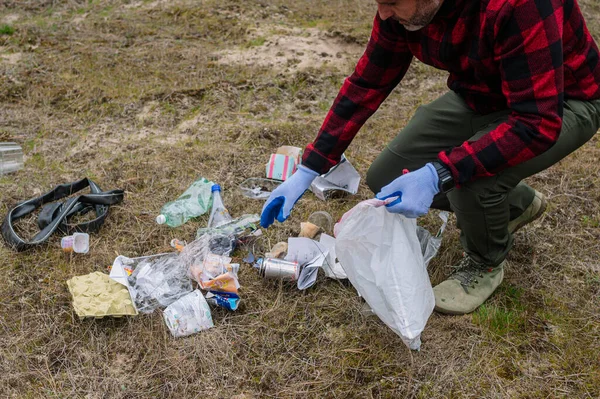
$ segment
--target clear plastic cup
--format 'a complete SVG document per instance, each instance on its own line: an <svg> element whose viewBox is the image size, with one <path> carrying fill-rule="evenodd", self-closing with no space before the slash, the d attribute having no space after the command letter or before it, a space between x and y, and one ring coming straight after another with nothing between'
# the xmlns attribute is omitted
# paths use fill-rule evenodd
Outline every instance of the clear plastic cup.
<svg viewBox="0 0 600 399"><path fill-rule="evenodd" d="M61 246L64 252L72 252L84 254L87 254L89 250L89 235L86 233L75 233L70 236L63 237L61 241Z"/></svg>
<svg viewBox="0 0 600 399"><path fill-rule="evenodd" d="M317 226L324 232L330 235L333 229L334 223L332 216L328 212L322 211L313 212L309 217L307 221Z"/></svg>

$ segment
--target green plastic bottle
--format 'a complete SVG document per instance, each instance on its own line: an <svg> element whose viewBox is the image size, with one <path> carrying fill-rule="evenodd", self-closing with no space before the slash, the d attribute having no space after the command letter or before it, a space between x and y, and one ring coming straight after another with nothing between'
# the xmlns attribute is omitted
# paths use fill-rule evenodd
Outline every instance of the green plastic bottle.
<svg viewBox="0 0 600 399"><path fill-rule="evenodd" d="M162 207L161 214L157 216L156 221L159 224L166 224L171 227L177 227L182 225L191 219L205 214L210 208L211 204L211 189L214 183L204 178L200 178L191 185L177 200L167 203Z"/></svg>

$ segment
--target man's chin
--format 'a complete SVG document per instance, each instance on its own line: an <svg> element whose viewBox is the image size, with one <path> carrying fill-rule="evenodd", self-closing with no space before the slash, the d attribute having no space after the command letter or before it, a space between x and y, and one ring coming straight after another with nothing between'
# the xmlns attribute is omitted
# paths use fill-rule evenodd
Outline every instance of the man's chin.
<svg viewBox="0 0 600 399"><path fill-rule="evenodd" d="M407 25L403 24L404 28L409 31L417 31L425 27L426 25L421 26L417 25Z"/></svg>

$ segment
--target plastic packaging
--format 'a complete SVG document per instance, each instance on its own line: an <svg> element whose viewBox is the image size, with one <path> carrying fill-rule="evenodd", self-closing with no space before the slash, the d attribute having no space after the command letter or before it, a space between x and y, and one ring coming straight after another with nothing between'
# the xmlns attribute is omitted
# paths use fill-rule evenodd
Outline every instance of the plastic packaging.
<svg viewBox="0 0 600 399"><path fill-rule="evenodd" d="M206 234L193 241L184 247L179 257L181 262L186 269L189 276L199 282L211 278L216 277L212 272L210 276L203 277L204 267L205 261L211 254L226 257L230 254L232 247L232 243L229 237L220 235L214 235Z"/></svg>
<svg viewBox="0 0 600 399"><path fill-rule="evenodd" d="M206 300L210 305L222 307L234 311L238 309L240 298L237 294L233 293L225 292L208 292L206 295Z"/></svg>
<svg viewBox="0 0 600 399"><path fill-rule="evenodd" d="M150 313L159 307L166 307L182 296L192 291L192 282L188 275L187 268L180 258L175 254L170 254L166 255L153 257L145 259L138 264L133 273L128 279L136 306L141 313Z"/></svg>
<svg viewBox="0 0 600 399"><path fill-rule="evenodd" d="M255 199L261 199L266 200L270 196L271 192L281 184L281 181L263 178L250 178L242 182L239 187L243 195L248 198Z"/></svg>
<svg viewBox="0 0 600 399"><path fill-rule="evenodd" d="M310 188L317 198L324 200L341 195L356 194L358 191L360 180L360 175L344 155L342 157L340 163L333 167L329 172L314 179Z"/></svg>
<svg viewBox="0 0 600 399"><path fill-rule="evenodd" d="M307 220L307 222L311 223L317 226L324 232L328 234L332 234L334 223L333 217L327 212L323 211L318 211L311 214Z"/></svg>
<svg viewBox="0 0 600 399"><path fill-rule="evenodd" d="M310 222L302 222L300 232L298 236L301 237L314 239L321 231L321 228L318 226Z"/></svg>
<svg viewBox="0 0 600 399"><path fill-rule="evenodd" d="M267 258L277 258L281 259L285 257L287 255L288 247L288 243L286 242L279 242L273 246L269 252L265 254L266 259Z"/></svg>
<svg viewBox="0 0 600 399"><path fill-rule="evenodd" d="M384 207L385 201L369 200L360 203L344 215L335 227L336 237L336 255L353 285L381 320L397 334L410 349L418 350L421 344L420 336L433 310L435 303L433 291L426 268L417 232L416 219L408 219L401 215L389 213Z"/></svg>
<svg viewBox="0 0 600 399"><path fill-rule="evenodd" d="M157 216L156 221L159 224L166 224L171 227L177 227L185 223L192 218L200 216L206 213L210 207L211 197L211 189L214 183L204 178L201 178L196 181L176 200L165 204L161 210L161 214Z"/></svg>
<svg viewBox="0 0 600 399"><path fill-rule="evenodd" d="M222 200L221 193L221 188L218 184L214 184L211 189L212 193L212 207L209 219L208 226L210 228L215 228L226 224L231 222L232 218L225 206Z"/></svg>
<svg viewBox="0 0 600 399"><path fill-rule="evenodd" d="M200 281L199 284L202 289L209 291L215 291L235 293L237 294L240 287L237 277L232 273L229 272L222 274L213 279L206 281Z"/></svg>
<svg viewBox="0 0 600 399"><path fill-rule="evenodd" d="M218 227L208 228L199 228L196 234L196 238L198 239L207 234L212 235L228 236L232 239L239 238L247 232L255 232L258 228L257 224L260 220L260 216L257 214L245 214L238 218L234 219L229 222Z"/></svg>
<svg viewBox="0 0 600 399"><path fill-rule="evenodd" d="M182 240L176 239L172 239L170 243L171 247L175 249L180 252L184 249L183 248L187 245L187 242Z"/></svg>
<svg viewBox="0 0 600 399"><path fill-rule="evenodd" d="M165 322L171 333L175 337L184 337L213 327L214 325L209 306L201 292L198 289L176 300L166 308L163 314Z"/></svg>
<svg viewBox="0 0 600 399"><path fill-rule="evenodd" d="M131 290L129 279L135 269L141 264L148 260L167 255L173 255L169 253L163 253L143 257L129 258L122 255L117 256L113 262L112 266L110 268L110 272L109 277L127 287ZM135 296L132 290L132 297Z"/></svg>
<svg viewBox="0 0 600 399"><path fill-rule="evenodd" d="M421 249L424 259L425 267L430 263L431 259L436 256L441 246L443 232L444 232L448 222L449 213L445 211L438 214L443 223L435 236L431 234L428 230L420 226L417 226L417 236L421 245Z"/></svg>
<svg viewBox="0 0 600 399"><path fill-rule="evenodd" d="M17 144L13 142L2 142L0 145L0 176L6 174L16 172L24 167L23 154L22 148Z"/></svg>
<svg viewBox="0 0 600 399"><path fill-rule="evenodd" d="M77 253L86 254L89 252L89 235L86 233L80 233L76 232L72 234L74 235L63 237L61 240L61 246L64 252L73 252Z"/></svg>
<svg viewBox="0 0 600 399"><path fill-rule="evenodd" d="M193 279L199 282L205 282L215 278L225 273L230 272L237 276L237 273L239 269L239 264L235 264L235 266L230 263L232 258L210 253L204 257L204 258L190 264L189 267L189 273Z"/></svg>
<svg viewBox="0 0 600 399"><path fill-rule="evenodd" d="M327 277L340 280L343 279L347 279L347 276L343 268L337 258L335 248L335 238L326 234L321 234L319 243L329 250L327 257L323 265L323 269Z"/></svg>

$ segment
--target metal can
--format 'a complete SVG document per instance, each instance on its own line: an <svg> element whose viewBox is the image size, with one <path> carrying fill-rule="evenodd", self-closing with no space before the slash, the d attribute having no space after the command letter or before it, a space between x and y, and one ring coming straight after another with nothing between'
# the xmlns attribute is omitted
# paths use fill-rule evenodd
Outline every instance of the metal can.
<svg viewBox="0 0 600 399"><path fill-rule="evenodd" d="M286 260L272 258L258 259L256 266L261 276L267 279L281 279L291 281L297 281L299 274L299 266L298 262L284 261Z"/></svg>

